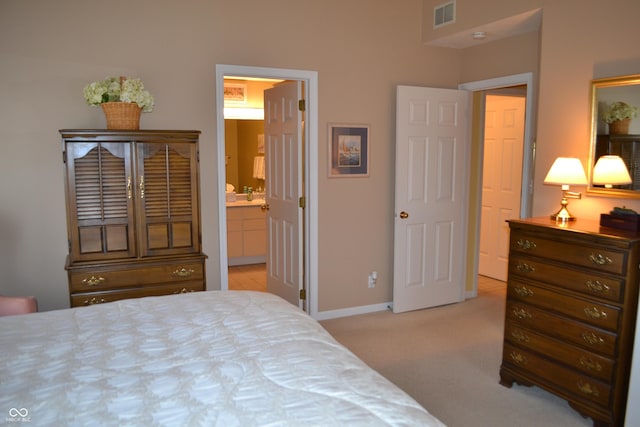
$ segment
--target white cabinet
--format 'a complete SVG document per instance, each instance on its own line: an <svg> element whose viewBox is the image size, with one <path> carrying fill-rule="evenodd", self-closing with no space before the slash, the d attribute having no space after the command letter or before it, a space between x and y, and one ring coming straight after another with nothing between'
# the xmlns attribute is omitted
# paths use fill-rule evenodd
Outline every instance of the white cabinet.
<svg viewBox="0 0 640 427"><path fill-rule="evenodd" d="M228 262L229 266L263 263L266 262L267 239L266 222L266 211L262 210L260 205L252 205L250 206L235 206L227 207L227 228Z"/></svg>

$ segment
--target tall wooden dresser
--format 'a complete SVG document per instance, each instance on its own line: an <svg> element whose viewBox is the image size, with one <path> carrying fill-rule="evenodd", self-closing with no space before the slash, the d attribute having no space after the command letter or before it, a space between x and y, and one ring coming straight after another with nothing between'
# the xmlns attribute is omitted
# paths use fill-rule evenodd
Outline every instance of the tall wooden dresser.
<svg viewBox="0 0 640 427"><path fill-rule="evenodd" d="M201 250L198 141L200 131L175 131L153 130L128 131L110 130L61 130L65 177L69 254L65 265L68 275L71 306L87 305L129 298L205 290L205 256Z"/></svg>
<svg viewBox="0 0 640 427"><path fill-rule="evenodd" d="M510 231L510 247L503 355L500 372L501 384L511 388L514 381L524 385L536 385L567 400L572 407L585 416L592 417L595 426L623 426L629 381L638 298L640 255L640 234L621 230L600 227L597 221L578 220L567 225L558 225L548 218L509 221Z"/></svg>

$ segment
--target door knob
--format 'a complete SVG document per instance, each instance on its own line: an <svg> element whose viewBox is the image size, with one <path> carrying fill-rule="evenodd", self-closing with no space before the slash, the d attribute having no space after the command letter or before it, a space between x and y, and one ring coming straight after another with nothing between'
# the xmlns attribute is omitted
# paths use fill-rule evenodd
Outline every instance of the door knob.
<svg viewBox="0 0 640 427"><path fill-rule="evenodd" d="M261 205L261 210L263 211L267 211L269 210L269 206L268 204L265 204Z"/></svg>
<svg viewBox="0 0 640 427"><path fill-rule="evenodd" d="M403 211L399 213L399 215L401 219L405 219L409 217L409 214L407 212Z"/></svg>

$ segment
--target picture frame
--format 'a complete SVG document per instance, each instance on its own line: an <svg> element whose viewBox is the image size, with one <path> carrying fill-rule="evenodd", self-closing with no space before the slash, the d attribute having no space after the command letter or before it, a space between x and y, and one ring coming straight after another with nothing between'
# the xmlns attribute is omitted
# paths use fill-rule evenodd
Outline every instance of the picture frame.
<svg viewBox="0 0 640 427"><path fill-rule="evenodd" d="M339 177L343 178L352 177L369 177L370 150L369 125L363 124L345 124L331 123L328 128L329 168L329 177Z"/></svg>
<svg viewBox="0 0 640 427"><path fill-rule="evenodd" d="M224 83L224 103L241 104L247 104L247 84L231 83Z"/></svg>

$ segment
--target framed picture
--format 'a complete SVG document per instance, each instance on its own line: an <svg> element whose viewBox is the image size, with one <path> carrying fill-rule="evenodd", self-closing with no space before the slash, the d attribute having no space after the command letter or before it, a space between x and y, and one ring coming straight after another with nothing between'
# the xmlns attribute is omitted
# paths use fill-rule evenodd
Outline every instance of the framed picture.
<svg viewBox="0 0 640 427"><path fill-rule="evenodd" d="M369 126L356 124L329 124L328 134L329 136L329 177L365 177L369 175L369 161L370 157L369 136Z"/></svg>
<svg viewBox="0 0 640 427"><path fill-rule="evenodd" d="M245 104L247 101L247 84L228 83L224 83L224 103L232 103Z"/></svg>

